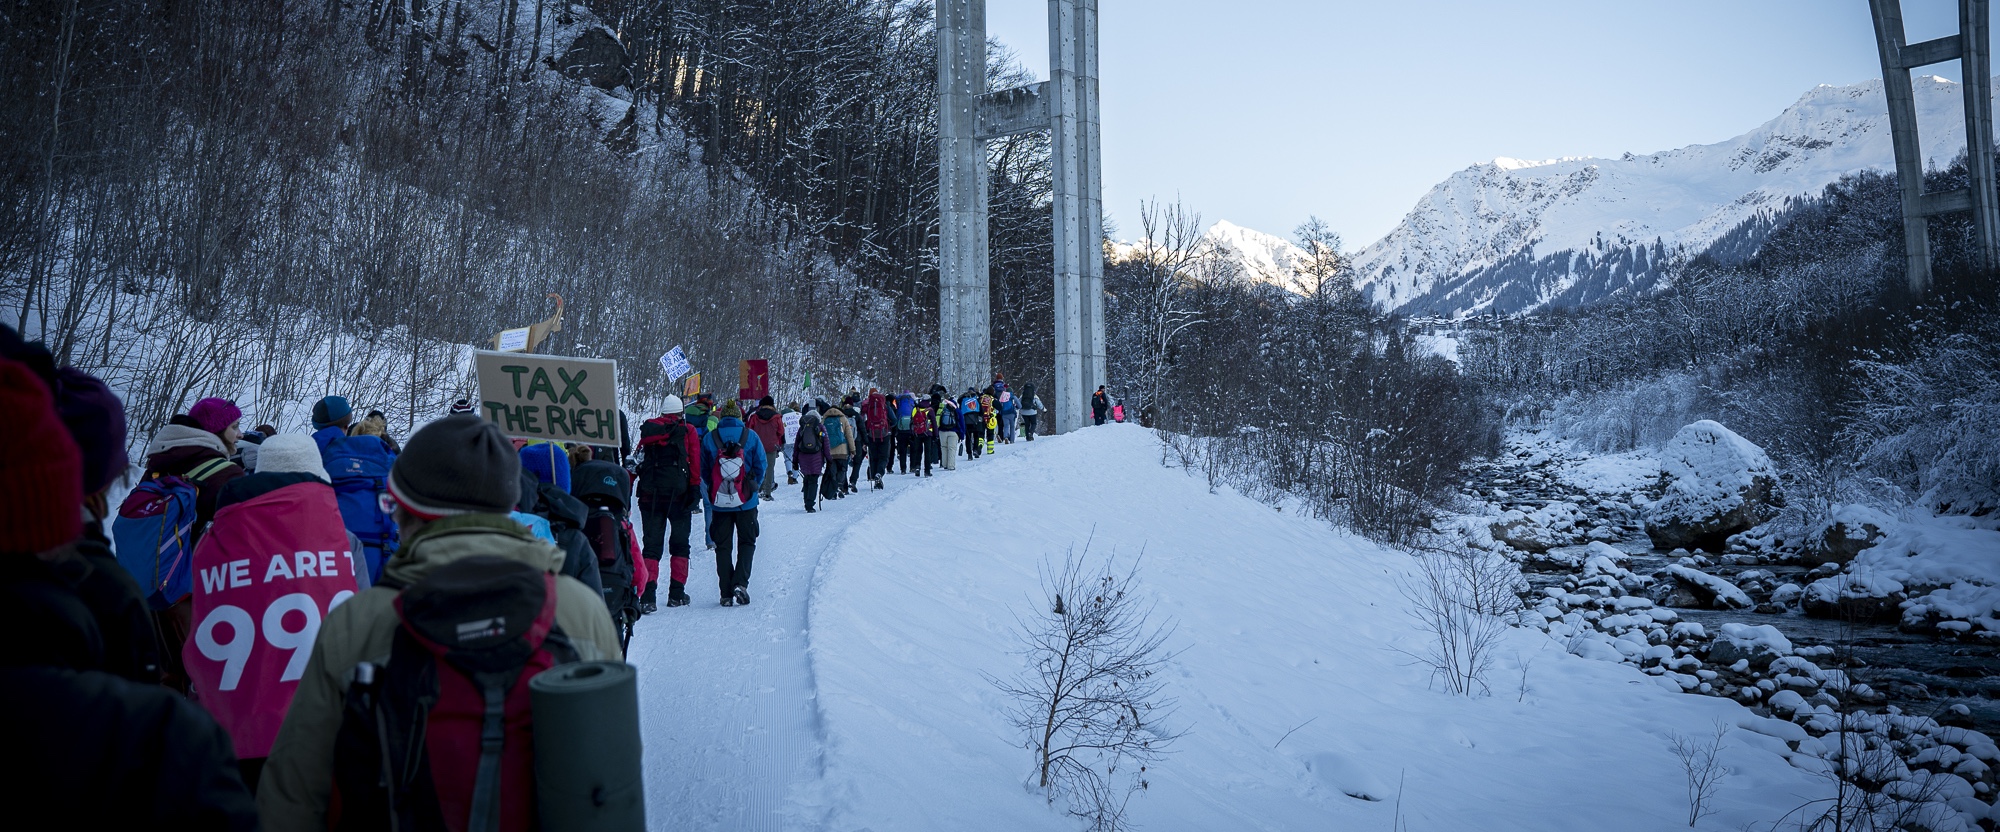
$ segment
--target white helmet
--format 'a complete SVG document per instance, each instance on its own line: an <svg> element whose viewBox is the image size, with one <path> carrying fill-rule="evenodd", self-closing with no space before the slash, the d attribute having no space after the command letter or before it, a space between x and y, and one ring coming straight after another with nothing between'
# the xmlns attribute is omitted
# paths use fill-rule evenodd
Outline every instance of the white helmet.
<svg viewBox="0 0 2000 832"><path fill-rule="evenodd" d="M678 414L684 411L684 406L680 397L673 395L669 395L666 399L662 412L670 414Z"/></svg>

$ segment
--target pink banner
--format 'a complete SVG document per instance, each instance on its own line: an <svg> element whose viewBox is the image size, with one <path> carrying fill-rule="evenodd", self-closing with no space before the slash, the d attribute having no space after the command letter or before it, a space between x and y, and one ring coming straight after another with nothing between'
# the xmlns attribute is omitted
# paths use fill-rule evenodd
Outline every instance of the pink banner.
<svg viewBox="0 0 2000 832"><path fill-rule="evenodd" d="M351 550L332 486L315 482L290 485L221 509L194 552L193 632L182 650L197 699L229 733L239 758L266 757L306 665L322 619L330 609L356 593L356 568L365 568L362 554Z"/></svg>

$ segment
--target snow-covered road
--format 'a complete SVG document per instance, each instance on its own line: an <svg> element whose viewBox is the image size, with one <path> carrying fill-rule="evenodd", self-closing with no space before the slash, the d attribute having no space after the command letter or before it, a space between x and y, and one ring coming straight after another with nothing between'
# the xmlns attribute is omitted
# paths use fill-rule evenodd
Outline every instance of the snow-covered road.
<svg viewBox="0 0 2000 832"><path fill-rule="evenodd" d="M747 608L721 608L712 552L703 547L702 518L693 517L688 607L661 610L640 622L627 659L640 668L649 828L663 830L784 830L821 828L818 787L822 771L822 752L811 670L806 654L807 607L815 568L855 520L874 512L913 483L911 477L891 475L883 492L868 491L831 503L815 515L804 512L800 486L781 486L775 498L760 504L760 531L750 588L753 604Z"/></svg>

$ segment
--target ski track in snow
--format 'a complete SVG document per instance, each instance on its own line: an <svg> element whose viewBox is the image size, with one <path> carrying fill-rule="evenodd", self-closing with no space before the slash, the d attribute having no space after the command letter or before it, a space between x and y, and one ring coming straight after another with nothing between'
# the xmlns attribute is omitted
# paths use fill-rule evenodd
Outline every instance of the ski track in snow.
<svg viewBox="0 0 2000 832"><path fill-rule="evenodd" d="M823 773L823 745L810 663L807 658L808 602L816 567L852 524L882 507L911 485L907 476L891 474L883 492L863 491L846 499L824 503L819 514L805 513L800 486L781 485L773 499L759 503L759 534L749 589L753 603L748 609L720 607L712 551L704 547L701 517L692 518L688 606L661 610L639 622L627 659L640 668L641 727L645 743L646 810L650 830L787 830L819 828L822 824L818 787Z"/></svg>

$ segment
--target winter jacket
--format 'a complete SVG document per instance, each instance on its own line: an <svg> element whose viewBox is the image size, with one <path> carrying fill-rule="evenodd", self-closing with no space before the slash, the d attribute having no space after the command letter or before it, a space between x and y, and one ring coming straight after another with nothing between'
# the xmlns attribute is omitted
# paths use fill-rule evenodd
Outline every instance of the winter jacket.
<svg viewBox="0 0 2000 832"><path fill-rule="evenodd" d="M146 449L146 478L158 475L184 476L194 468L211 459L227 459L228 455L220 438L198 428L175 424L169 424L160 429ZM197 520L194 539L196 542L214 516L222 489L230 481L245 474L244 469L232 463L211 474L196 484L196 500Z"/></svg>
<svg viewBox="0 0 2000 832"><path fill-rule="evenodd" d="M722 417L715 429L704 436L701 460L704 497L715 512L730 512L751 510L757 507L760 487L768 461L764 447L756 434L735 417ZM722 445L731 442L740 444L744 467L736 483L737 497L742 504L731 507L717 506L715 498L724 484L721 478L720 462Z"/></svg>
<svg viewBox="0 0 2000 832"><path fill-rule="evenodd" d="M962 438L964 430L963 423L958 417L958 409L956 404L948 399L942 399L933 404L928 415L928 421L934 428L933 435L941 435L947 432L957 434ZM949 413L950 426L941 429L937 427L945 424L947 419Z"/></svg>
<svg viewBox="0 0 2000 832"><path fill-rule="evenodd" d="M267 830L325 830L333 783L334 741L342 721L344 688L355 664L387 661L399 621L394 605L399 591L378 585L350 599L325 616L309 660L262 775L256 804ZM432 521L416 529L384 569L385 581L409 586L443 564L478 555L499 556L555 573L562 565L563 553L539 540L503 514L467 514ZM556 622L584 660L622 660L618 637L600 593L565 575L556 580Z"/></svg>
<svg viewBox="0 0 2000 832"><path fill-rule="evenodd" d="M537 483L536 488L537 513L547 519L556 547L563 552L564 558L559 570L561 574L574 578L602 596L603 581L597 560L584 529L589 510L582 501L550 484Z"/></svg>
<svg viewBox="0 0 2000 832"><path fill-rule="evenodd" d="M809 453L801 450L796 440L792 448L793 462L804 475L815 476L823 474L830 452L828 438L821 419L818 415L808 412L801 420L797 432L799 437L812 436L817 437L818 451Z"/></svg>
<svg viewBox="0 0 2000 832"><path fill-rule="evenodd" d="M751 413L746 422L750 429L755 432L763 446L768 449L777 449L785 446L785 435L783 419L774 407L760 407Z"/></svg>
<svg viewBox="0 0 2000 832"><path fill-rule="evenodd" d="M682 415L685 422L696 429L699 434L704 435L715 428L719 420L713 413L712 408L695 402L685 407Z"/></svg>
<svg viewBox="0 0 2000 832"><path fill-rule="evenodd" d="M1000 411L1004 413L1014 411L1017 406L1014 396L1010 394L1008 386L1004 381L996 379L992 384L993 394Z"/></svg>
<svg viewBox="0 0 2000 832"><path fill-rule="evenodd" d="M645 424L656 426L664 431L647 436L647 429L642 426L641 453L651 448L660 447L675 433L679 434L688 468L688 483L680 499L683 505L690 505L699 497L701 446L700 433L690 426L687 430L674 431L673 426L684 424L680 414L667 414L650 420ZM642 479L637 489L637 495L641 509L645 510L654 506L655 498L646 488Z"/></svg>
<svg viewBox="0 0 2000 832"><path fill-rule="evenodd" d="M865 435L868 441L879 441L889 436L891 432L891 420L887 398L878 392L869 394L862 407L862 412Z"/></svg>
<svg viewBox="0 0 2000 832"><path fill-rule="evenodd" d="M21 637L0 658L0 707L9 717L0 721L0 744L18 763L0 783L10 829L256 830L259 822L253 797L242 782L227 734L198 706L159 684L156 669L145 681L134 680L124 634L142 625L151 633L150 614L139 588L109 557L84 554L79 547L51 561L24 555L0 556L0 627Z"/></svg>
<svg viewBox="0 0 2000 832"><path fill-rule="evenodd" d="M1102 390L1093 393L1091 401L1091 408L1094 416L1101 418L1107 414L1111 406L1108 395Z"/></svg>
<svg viewBox="0 0 2000 832"><path fill-rule="evenodd" d="M192 594L192 621L200 623L224 605L244 609L260 619L278 598L308 597L316 615L330 609L362 588L356 574L367 575L365 553L351 547L333 487L310 473L266 473L238 477L224 490L214 523L193 551L192 568L197 577ZM229 733L237 754L249 759L265 757L298 683L281 678L290 654L272 650L254 651L232 678L228 664L206 658L193 638L183 646L183 660L202 704ZM232 564L242 577L242 582L232 579Z"/></svg>
<svg viewBox="0 0 2000 832"><path fill-rule="evenodd" d="M836 406L827 409L822 415L822 426L829 439L827 450L829 458L844 460L854 455L856 448L855 426L846 412ZM830 440L837 432L840 441L835 442Z"/></svg>
<svg viewBox="0 0 2000 832"><path fill-rule="evenodd" d="M913 409L911 416L912 433L918 437L928 437L935 434L931 427L930 412L929 407L918 407Z"/></svg>
<svg viewBox="0 0 2000 832"><path fill-rule="evenodd" d="M1039 397L1035 395L1031 395L1026 401L1020 413L1025 416L1037 416L1045 409Z"/></svg>

